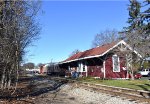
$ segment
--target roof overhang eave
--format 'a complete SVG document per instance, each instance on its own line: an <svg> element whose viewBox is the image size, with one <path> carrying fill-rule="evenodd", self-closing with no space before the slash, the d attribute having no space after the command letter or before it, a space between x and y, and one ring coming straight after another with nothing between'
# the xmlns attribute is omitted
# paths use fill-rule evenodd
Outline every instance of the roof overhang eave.
<svg viewBox="0 0 150 104"><path fill-rule="evenodd" d="M103 56L107 53L112 50L120 44L124 44L125 45L131 50L135 53L141 58L143 57L136 51L131 48L125 41L122 40L108 50L99 55L90 56L77 59L68 61L62 62L59 64L71 63L69 62L77 61L85 59L95 58Z"/></svg>
<svg viewBox="0 0 150 104"><path fill-rule="evenodd" d="M119 42L108 50L99 55L90 56L77 59L64 62L60 63L61 64L69 63L75 61L79 60L78 61L80 60L87 59L100 57L104 55L108 52L116 47L121 43L123 42L121 41Z"/></svg>
<svg viewBox="0 0 150 104"><path fill-rule="evenodd" d="M86 59L95 58L103 56L103 55L107 53L103 53L103 54L92 56L85 57L73 60L62 62L60 64L70 63L70 62L83 60Z"/></svg>

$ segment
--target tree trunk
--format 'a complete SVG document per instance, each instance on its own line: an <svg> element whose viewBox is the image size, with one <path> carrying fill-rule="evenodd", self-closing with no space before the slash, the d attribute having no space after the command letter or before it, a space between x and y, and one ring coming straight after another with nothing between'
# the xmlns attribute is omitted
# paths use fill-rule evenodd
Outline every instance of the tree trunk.
<svg viewBox="0 0 150 104"><path fill-rule="evenodd" d="M127 73L129 73L130 77L131 75L131 80L134 80L134 78L132 66L132 53L128 52L130 53L126 54L126 61Z"/></svg>

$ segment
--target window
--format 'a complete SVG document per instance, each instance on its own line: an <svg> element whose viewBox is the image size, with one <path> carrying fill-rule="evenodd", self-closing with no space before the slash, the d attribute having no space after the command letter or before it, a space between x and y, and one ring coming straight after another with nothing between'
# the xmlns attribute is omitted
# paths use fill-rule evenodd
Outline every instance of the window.
<svg viewBox="0 0 150 104"><path fill-rule="evenodd" d="M71 69L69 65L68 68L69 72Z"/></svg>
<svg viewBox="0 0 150 104"><path fill-rule="evenodd" d="M113 61L113 72L120 72L120 66L119 57L117 55L113 55L112 59Z"/></svg>
<svg viewBox="0 0 150 104"><path fill-rule="evenodd" d="M85 71L85 65L83 65L83 71Z"/></svg>
<svg viewBox="0 0 150 104"><path fill-rule="evenodd" d="M87 67L85 63L81 63L81 70L79 71L84 72L88 71L87 70Z"/></svg>

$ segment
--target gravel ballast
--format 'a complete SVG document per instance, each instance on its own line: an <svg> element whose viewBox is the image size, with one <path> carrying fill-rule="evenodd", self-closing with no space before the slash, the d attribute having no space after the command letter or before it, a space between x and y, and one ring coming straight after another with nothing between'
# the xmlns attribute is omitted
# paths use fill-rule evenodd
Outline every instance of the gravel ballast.
<svg viewBox="0 0 150 104"><path fill-rule="evenodd" d="M0 99L0 104L149 104L147 103L140 103L131 99L127 99L127 98L113 95L110 95L110 93L106 94L99 91L93 90L85 86L78 86L77 83L72 82L68 82L66 83L63 81L50 80L44 79L40 79L42 80L34 80L32 84L28 89L30 89L29 91L23 90L21 91L25 91L23 94L27 95L23 97L19 97L16 99L8 100L10 99ZM24 85L24 87L28 85L28 83Z"/></svg>
<svg viewBox="0 0 150 104"><path fill-rule="evenodd" d="M117 96L113 96L111 95L98 92L95 92L88 89L86 89L75 87L75 85L73 84L66 84L57 89L57 91L52 93L53 92L50 92L46 94L42 98L42 100L40 96L35 102L37 104L43 104L41 103L49 104L139 104L138 102L134 101L130 100L132 99L128 99L121 97ZM145 103L139 103L142 104L147 104Z"/></svg>

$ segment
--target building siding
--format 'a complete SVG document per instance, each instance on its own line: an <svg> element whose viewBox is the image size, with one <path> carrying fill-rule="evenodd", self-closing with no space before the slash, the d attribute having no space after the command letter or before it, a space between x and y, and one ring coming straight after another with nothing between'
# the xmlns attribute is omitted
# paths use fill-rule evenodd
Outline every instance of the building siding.
<svg viewBox="0 0 150 104"><path fill-rule="evenodd" d="M113 60L112 62L112 57L108 57L110 58L107 58L105 62L105 66L106 70L105 69L106 74L106 78L111 79L115 78L113 79L118 78L126 78L126 74L127 72L125 69L124 71L122 67L124 67L124 63L125 63L123 60L123 58L120 58L120 72L113 72L113 62L112 64Z"/></svg>
<svg viewBox="0 0 150 104"><path fill-rule="evenodd" d="M113 69L112 56L108 57L105 61L105 73L106 77L105 78L111 79L114 78L114 79L117 78L126 78L126 74L127 72L125 69L124 71L122 67L124 67L124 63L125 63L121 57L120 60L120 72L113 72ZM98 62L100 63L96 63L96 65L93 65L87 66L87 70L88 76L93 77L95 77L104 78L104 71L102 62Z"/></svg>

